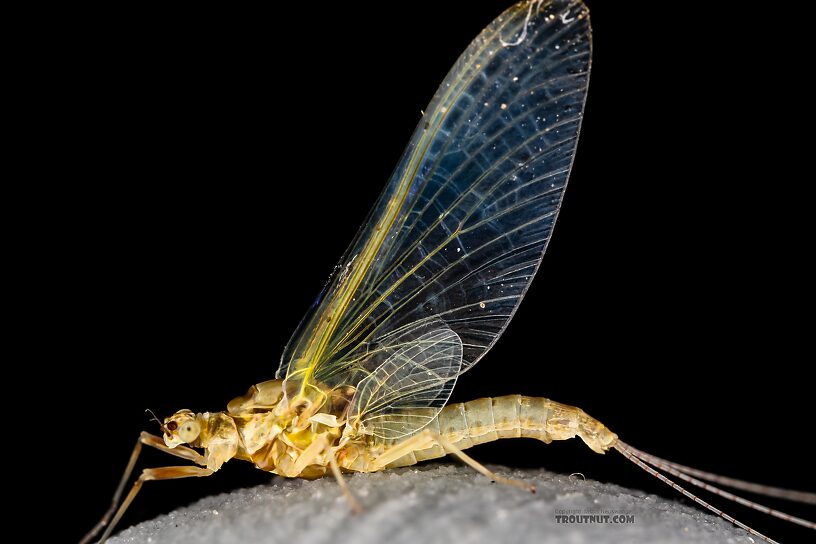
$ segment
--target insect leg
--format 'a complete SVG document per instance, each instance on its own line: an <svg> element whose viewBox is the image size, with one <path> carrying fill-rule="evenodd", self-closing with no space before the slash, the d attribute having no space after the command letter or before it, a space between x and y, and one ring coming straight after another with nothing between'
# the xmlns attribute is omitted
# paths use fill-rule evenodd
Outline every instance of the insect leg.
<svg viewBox="0 0 816 544"><path fill-rule="evenodd" d="M174 448L170 448L164 443L163 439L159 437L146 432L142 432L139 439L139 442L168 454L191 461L202 466L206 465L206 461L203 455L188 447L180 445Z"/></svg>
<svg viewBox="0 0 816 544"><path fill-rule="evenodd" d="M358 513L362 512L362 508L359 503L350 491L340 470L333 450L329 447L330 443L325 435L320 435L314 439L310 445L302 451L295 461L290 467L282 466L278 466L279 470L283 469L282 475L292 477L296 477L311 464L326 450L328 454L330 467L343 493L348 500L354 513Z"/></svg>
<svg viewBox="0 0 816 544"><path fill-rule="evenodd" d="M150 469L144 469L141 475L136 481L103 534L99 544L103 544L106 541L128 507L140 490L145 481L177 479L192 477L205 477L213 474L212 470L205 468L190 466L172 466Z"/></svg>
<svg viewBox="0 0 816 544"><path fill-rule="evenodd" d="M413 451L421 450L433 447L434 443L438 444L446 453L454 455L473 469L496 482L535 492L535 487L525 482L500 476L494 473L465 453L450 441L438 433L434 433L428 428L419 433L389 448L375 459L372 464L372 470L380 470L384 468L390 463Z"/></svg>
<svg viewBox="0 0 816 544"><path fill-rule="evenodd" d="M173 449L167 447L161 438L146 432L142 432L134 448L126 468L114 494L111 505L102 518L85 536L79 544L89 544L101 530L108 525L121 499L124 488L134 468L142 449L142 445L146 445L160 450L171 455L192 461L200 465L206 464L203 456L194 450L183 446L179 446Z"/></svg>
<svg viewBox="0 0 816 544"><path fill-rule="evenodd" d="M434 446L434 441L427 429L387 448L382 454L372 460L367 470L372 472L382 470L390 464L403 456L415 451L426 449Z"/></svg>
<svg viewBox="0 0 816 544"><path fill-rule="evenodd" d="M515 479L500 476L494 473L465 453L455 445L441 435L429 432L436 442L447 452L456 456L462 461L478 472L496 482L520 488L535 493L536 489L534 485Z"/></svg>
<svg viewBox="0 0 816 544"><path fill-rule="evenodd" d="M329 458L331 470L341 489L344 495L350 504L353 513L358 514L362 512L363 508L351 492L341 472L335 456L334 452L330 452L330 456Z"/></svg>
<svg viewBox="0 0 816 544"><path fill-rule="evenodd" d="M291 476L297 477L304 470L315 461L316 458L328 447L329 443L325 436L321 435L313 440L300 454L297 458L291 470Z"/></svg>

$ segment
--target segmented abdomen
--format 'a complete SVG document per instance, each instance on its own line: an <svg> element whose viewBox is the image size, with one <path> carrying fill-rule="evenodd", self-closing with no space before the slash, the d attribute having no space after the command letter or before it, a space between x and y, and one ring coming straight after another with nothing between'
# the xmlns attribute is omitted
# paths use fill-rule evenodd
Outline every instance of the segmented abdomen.
<svg viewBox="0 0 816 544"><path fill-rule="evenodd" d="M452 404L445 407L427 428L433 433L440 435L462 450L484 443L504 438L534 438L547 443L579 436L596 452L602 453L609 449L617 439L616 435L580 409L543 398L518 395L510 395L494 398L483 398L468 402ZM387 466L391 467L408 466L418 462L448 455L438 443L432 447L415 451L405 455Z"/></svg>

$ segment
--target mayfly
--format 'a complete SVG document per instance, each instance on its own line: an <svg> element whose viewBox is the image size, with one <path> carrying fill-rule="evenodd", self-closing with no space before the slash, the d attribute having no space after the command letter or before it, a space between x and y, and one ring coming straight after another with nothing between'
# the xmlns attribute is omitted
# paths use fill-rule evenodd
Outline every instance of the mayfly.
<svg viewBox="0 0 816 544"><path fill-rule="evenodd" d="M478 363L507 327L539 266L551 236L575 154L589 80L592 42L588 9L577 0L523 0L498 17L466 49L435 94L386 187L324 289L285 348L275 379L252 386L248 393L231 401L224 412L179 411L160 422L163 437L141 433L109 510L82 542L91 542L102 529L104 542L146 481L211 476L231 459L247 460L260 469L286 477L317 478L331 472L354 509L360 508L344 481L343 473L378 471L452 454L492 480L532 490L527 484L495 474L463 452L472 446L502 438L531 437L547 443L577 437L598 454L614 450L694 501L760 538L770 540L679 486L665 474L812 529L816 524L758 505L717 488L717 484L816 504L816 494L759 486L690 469L639 451L580 409L545 399L514 395L446 405L457 377ZM125 487L143 446L151 446L193 464L145 469L122 501Z"/></svg>

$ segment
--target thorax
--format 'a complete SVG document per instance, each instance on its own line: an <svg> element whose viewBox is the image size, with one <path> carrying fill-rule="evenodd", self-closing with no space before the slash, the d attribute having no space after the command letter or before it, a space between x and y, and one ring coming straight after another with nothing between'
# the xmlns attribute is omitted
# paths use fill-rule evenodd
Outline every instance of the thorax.
<svg viewBox="0 0 816 544"><path fill-rule="evenodd" d="M280 380L274 380L251 387L247 394L230 402L228 410L236 425L240 440L240 445L235 457L253 462L260 469L288 477L316 478L325 474L329 466L329 450L340 442L344 428L344 418L353 390L318 390L311 398L303 400L293 395L292 401L284 400ZM317 451L318 443L328 446ZM308 459L309 463L304 466L304 459ZM286 402L300 403L290 405Z"/></svg>

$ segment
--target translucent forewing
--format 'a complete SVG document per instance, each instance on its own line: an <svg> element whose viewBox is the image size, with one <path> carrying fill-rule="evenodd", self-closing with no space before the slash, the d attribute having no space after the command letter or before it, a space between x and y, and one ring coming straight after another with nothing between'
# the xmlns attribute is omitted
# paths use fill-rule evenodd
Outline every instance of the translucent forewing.
<svg viewBox="0 0 816 544"><path fill-rule="evenodd" d="M288 391L303 390L315 380L328 385L356 385L375 371L384 359L370 355L384 338L421 327L423 323L442 322L462 340L462 373L478 361L506 327L531 281L549 241L574 156L588 82L591 50L588 14L581 2L532 0L516 4L489 25L464 52L438 90L385 189L320 298L301 323L284 352L277 377L286 377Z"/></svg>

